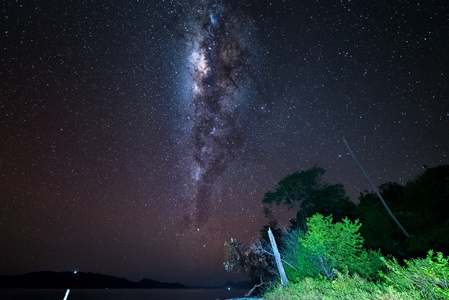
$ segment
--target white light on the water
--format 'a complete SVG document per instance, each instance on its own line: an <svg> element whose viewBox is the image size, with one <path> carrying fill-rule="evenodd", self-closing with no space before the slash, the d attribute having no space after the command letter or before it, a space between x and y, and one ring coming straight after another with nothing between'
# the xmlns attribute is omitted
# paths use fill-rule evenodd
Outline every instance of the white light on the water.
<svg viewBox="0 0 449 300"><path fill-rule="evenodd" d="M65 296L63 300L67 300L70 290L71 289L67 289Z"/></svg>

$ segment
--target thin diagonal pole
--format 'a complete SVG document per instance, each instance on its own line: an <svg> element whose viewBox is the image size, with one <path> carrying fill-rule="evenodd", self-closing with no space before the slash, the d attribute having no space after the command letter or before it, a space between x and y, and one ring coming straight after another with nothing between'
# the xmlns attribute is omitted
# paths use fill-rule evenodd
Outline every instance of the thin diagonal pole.
<svg viewBox="0 0 449 300"><path fill-rule="evenodd" d="M399 227L407 238L409 238L409 234L396 218L392 212L389 208L384 199L380 193L377 187L373 182L370 177L361 164L357 159L355 155L351 149L343 134L343 131L337 126L339 130L343 140L350 154L363 174L367 179L371 185L373 189L381 201L385 208L389 214Z"/></svg>

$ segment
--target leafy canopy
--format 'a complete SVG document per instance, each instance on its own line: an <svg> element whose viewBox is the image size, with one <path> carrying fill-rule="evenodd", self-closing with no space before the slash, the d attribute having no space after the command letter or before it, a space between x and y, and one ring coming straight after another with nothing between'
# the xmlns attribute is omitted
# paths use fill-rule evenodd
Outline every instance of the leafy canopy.
<svg viewBox="0 0 449 300"><path fill-rule="evenodd" d="M296 222L301 226L305 223L305 218L311 216L317 212L327 215L332 213L336 219L341 219L354 205L346 195L344 188L342 184L330 184L323 181L323 177L326 170L316 165L305 171L298 171L287 176L278 183L275 190L267 192L264 196L263 201L265 216L272 217L271 205L285 205L289 209L298 209Z"/></svg>

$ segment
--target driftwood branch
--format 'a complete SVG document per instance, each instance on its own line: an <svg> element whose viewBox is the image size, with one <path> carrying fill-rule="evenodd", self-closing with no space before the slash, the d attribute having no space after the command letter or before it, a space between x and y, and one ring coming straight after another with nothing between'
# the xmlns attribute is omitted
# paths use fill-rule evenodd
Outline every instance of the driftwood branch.
<svg viewBox="0 0 449 300"><path fill-rule="evenodd" d="M278 249L272 232L270 228L268 229L268 233L273 250L274 255L281 279L281 284L285 286L286 285L288 285L288 280L284 270Z"/></svg>
<svg viewBox="0 0 449 300"><path fill-rule="evenodd" d="M296 271L298 270L293 266L293 265L286 261L281 258L281 261L288 265ZM262 251L267 254L273 256L275 255L271 253L262 248L261 247L261 251Z"/></svg>
<svg viewBox="0 0 449 300"><path fill-rule="evenodd" d="M260 287L266 284L269 284L266 282L261 282L261 283L254 285L252 289L246 294L245 293L245 297L249 297L254 291L255 289Z"/></svg>

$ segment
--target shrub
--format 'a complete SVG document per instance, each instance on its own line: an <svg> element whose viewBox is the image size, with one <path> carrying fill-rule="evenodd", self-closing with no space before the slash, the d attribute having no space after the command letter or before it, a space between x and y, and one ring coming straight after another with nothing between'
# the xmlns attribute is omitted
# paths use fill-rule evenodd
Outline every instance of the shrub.
<svg viewBox="0 0 449 300"><path fill-rule="evenodd" d="M366 278L375 280L377 272L382 265L380 258L380 253L372 251L368 252L363 248L363 239L358 231L361 225L358 221L352 222L345 217L342 222L332 223L332 216L325 217L320 214L316 214L307 220L308 230L306 234L297 234L298 238L296 244L287 249L285 257L290 258L289 265L284 265L289 281L298 282L306 277L312 277L317 278L322 276L328 279L332 279L336 277L336 271L352 274L357 273ZM294 256L294 260L290 260Z"/></svg>
<svg viewBox="0 0 449 300"><path fill-rule="evenodd" d="M390 300L397 299L422 299L417 291L398 291L390 286L385 286L367 280L355 274L352 276L342 274L337 271L337 277L331 281L324 278L306 278L295 284L292 284L286 287L279 285L268 291L264 296L264 300L292 300L315 299L353 299L357 300L364 299L386 299Z"/></svg>
<svg viewBox="0 0 449 300"><path fill-rule="evenodd" d="M422 299L449 299L449 265L448 258L444 258L443 254L439 252L435 255L432 250L429 250L426 259L420 259L404 260L406 266L401 266L396 259L384 260L389 272L386 274L381 273L381 277L385 280L385 285L389 285L401 292L408 292L412 291L418 293Z"/></svg>

